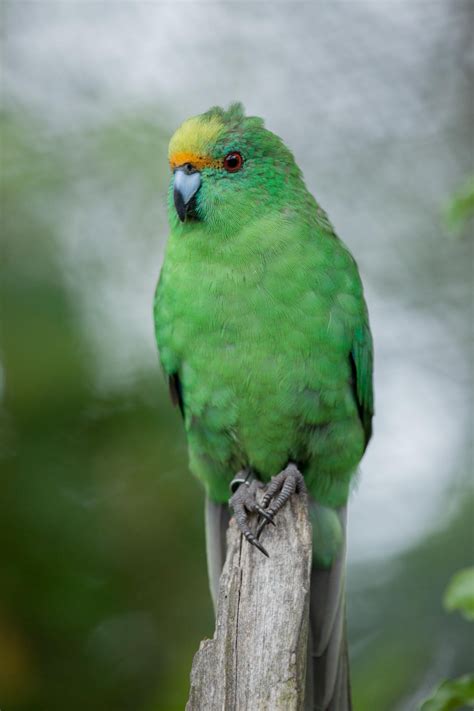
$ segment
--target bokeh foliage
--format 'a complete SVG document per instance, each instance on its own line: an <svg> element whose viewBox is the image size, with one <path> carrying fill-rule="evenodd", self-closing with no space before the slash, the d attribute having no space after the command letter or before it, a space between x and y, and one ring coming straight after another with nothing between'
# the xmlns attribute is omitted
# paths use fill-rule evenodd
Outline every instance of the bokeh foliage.
<svg viewBox="0 0 474 711"><path fill-rule="evenodd" d="M6 168L2 172L2 359L5 375L2 415L2 480L1 515L2 567L0 575L0 697L3 709L147 709L156 693L162 709L181 709L191 658L197 639L211 628L211 612L207 597L202 525L202 495L197 483L186 475L186 450L178 417L168 405L168 397L158 369L121 391L103 396L93 385L90 347L56 255L58 238L51 215L59 209L71 176L70 139L46 134L41 126L22 125L18 116L2 115L2 152ZM116 140L122 140L121 166L115 166L118 181L124 179L134 161L142 168L146 161L135 140L127 146L119 134L131 135L128 125L108 126L95 137L95 170L101 169L104 189ZM146 135L145 124L133 127L141 148ZM149 157L160 143L155 132L147 148ZM190 606L190 587L194 588L194 603Z"/></svg>
<svg viewBox="0 0 474 711"><path fill-rule="evenodd" d="M191 660L201 638L212 633L212 617L205 570L201 488L187 473L186 449L179 416L171 407L158 365L143 377L105 395L93 384L93 357L84 327L56 255L59 238L51 214L60 209L67 185L78 177L71 172L71 142L5 113L2 118L2 146L7 168L2 171L2 230L4 237L1 289L2 311L2 360L5 374L3 406L1 528L2 563L0 607L0 687L3 707L20 711L95 709L170 711L184 708ZM464 672L470 643L462 623L444 614L439 603L447 576L468 562L462 543L470 533L470 518L465 501L450 524L399 559L353 567L349 581L349 630L353 660L355 707L362 710L395 708L420 685L448 647L452 666ZM82 154L82 160L99 176L104 187L145 166L150 155L164 151L162 140L145 120L134 118L115 125L105 125L94 137L94 149ZM159 180L149 159L149 183Z"/></svg>
<svg viewBox="0 0 474 711"><path fill-rule="evenodd" d="M431 697L421 707L420 711L449 711L462 708L472 708L474 704L474 673L462 675L457 679L444 681L439 685ZM474 621L474 568L470 567L457 572L452 578L444 595L444 606L449 611L459 610L468 621Z"/></svg>
<svg viewBox="0 0 474 711"><path fill-rule="evenodd" d="M350 550L348 576L348 629L356 711L412 711L444 678L461 678L473 666L470 627L458 614L447 614L441 602L449 578L472 562L472 501L465 362L469 259L472 255L472 157L472 98L464 49L471 3L278 3L270 15L266 3L117 3L47 2L25 2L2 2L3 38L10 36L2 93L1 135L0 377L0 706L3 711L176 711L184 707L192 656L202 638L213 633L213 618L206 580L201 489L187 471L187 454L179 414L171 407L152 341L151 302L165 236L166 146L171 130L186 115L240 98L294 148L306 178L360 263L367 291L376 345L377 411L372 457L370 486L353 496L348 538L358 541L358 558ZM450 239L445 226L464 239ZM131 292L144 295L129 304Z"/></svg>

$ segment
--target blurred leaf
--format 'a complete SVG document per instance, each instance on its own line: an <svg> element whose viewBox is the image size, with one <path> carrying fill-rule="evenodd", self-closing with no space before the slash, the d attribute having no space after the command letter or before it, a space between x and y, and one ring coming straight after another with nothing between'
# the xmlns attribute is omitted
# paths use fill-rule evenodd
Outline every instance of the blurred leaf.
<svg viewBox="0 0 474 711"><path fill-rule="evenodd" d="M444 600L444 606L449 611L459 610L467 620L474 621L474 567L469 567L462 570L456 573L451 580L445 593Z"/></svg>
<svg viewBox="0 0 474 711"><path fill-rule="evenodd" d="M468 222L474 215L474 176L470 176L458 191L453 196L445 211L445 220L449 229L459 234L465 230Z"/></svg>
<svg viewBox="0 0 474 711"><path fill-rule="evenodd" d="M456 709L460 709L466 706L472 706L474 703L474 675L469 674L451 681L446 681L441 684L431 698L424 702L419 711L453 711Z"/></svg>

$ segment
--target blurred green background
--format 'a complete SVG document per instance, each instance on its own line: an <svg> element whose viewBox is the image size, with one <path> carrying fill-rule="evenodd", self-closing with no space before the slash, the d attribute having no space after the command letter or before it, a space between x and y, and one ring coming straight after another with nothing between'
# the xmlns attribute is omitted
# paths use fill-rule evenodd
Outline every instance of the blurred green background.
<svg viewBox="0 0 474 711"><path fill-rule="evenodd" d="M468 51L473 2L367 2L348 3L211 3L2 2L1 224L0 473L0 706L3 711L172 711L185 708L192 657L203 637L213 635L213 620L205 569L202 490L187 470L187 453L179 415L170 405L155 351L150 307L166 238L167 140L180 121L213 105L241 99L292 147L308 182L359 262L366 287L375 339L377 412L374 435L351 506L347 593L355 711L412 710L442 678L469 672L473 650L469 626L443 610L441 596L452 573L469 564L473 550L469 319L472 270L472 222L457 218L451 200L472 172L472 55Z"/></svg>

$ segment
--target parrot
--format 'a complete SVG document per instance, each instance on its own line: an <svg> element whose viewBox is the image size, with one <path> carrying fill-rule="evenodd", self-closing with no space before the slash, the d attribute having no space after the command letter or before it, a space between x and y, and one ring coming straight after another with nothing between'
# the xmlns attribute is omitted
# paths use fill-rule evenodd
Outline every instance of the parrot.
<svg viewBox="0 0 474 711"><path fill-rule="evenodd" d="M217 106L184 121L170 139L168 155L171 176L168 195L169 233L153 306L155 333L162 368L168 381L172 401L181 410L187 442L190 469L205 489L206 550L211 591L215 605L219 579L225 560L225 534L232 512L244 537L267 556L261 535L265 525L278 522L277 513L295 492L307 491L313 534L309 639L305 710L348 711L351 707L345 604L346 511L349 496L357 477L358 467L371 437L374 411L373 378L373 344L361 278L354 258L335 232L327 215L307 189L300 167L281 138L266 128L263 118L247 116L241 102L224 109ZM252 479L268 487L261 505L256 502ZM251 530L250 515L258 513L258 530Z"/></svg>

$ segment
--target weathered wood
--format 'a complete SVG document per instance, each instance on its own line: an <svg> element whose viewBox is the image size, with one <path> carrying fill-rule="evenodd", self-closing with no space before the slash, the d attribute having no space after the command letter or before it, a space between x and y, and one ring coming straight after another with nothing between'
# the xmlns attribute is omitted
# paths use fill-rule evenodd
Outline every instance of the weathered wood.
<svg viewBox="0 0 474 711"><path fill-rule="evenodd" d="M298 711L303 708L308 630L311 553L311 527L308 519L306 495L293 496L277 516L277 527L267 526L261 538L271 558L266 557L243 539L232 518L227 537L227 558L220 582L216 628L213 640L203 640L192 665L190 694L186 711Z"/></svg>

